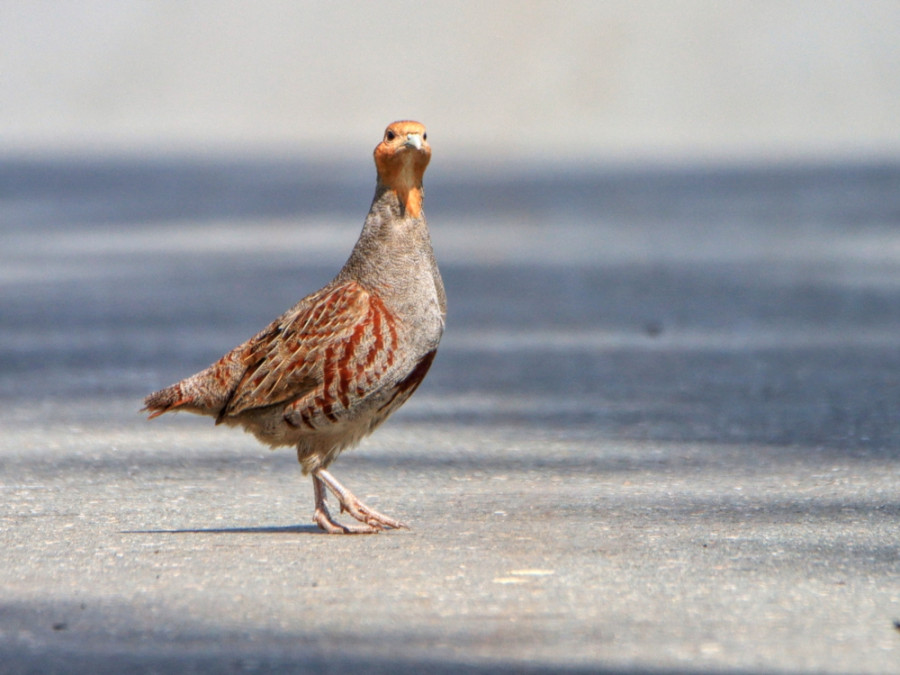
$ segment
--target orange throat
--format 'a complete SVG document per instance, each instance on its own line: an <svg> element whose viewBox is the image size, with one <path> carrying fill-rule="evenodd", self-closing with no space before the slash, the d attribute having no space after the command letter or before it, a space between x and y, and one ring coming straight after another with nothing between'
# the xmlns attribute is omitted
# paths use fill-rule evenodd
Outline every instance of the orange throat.
<svg viewBox="0 0 900 675"><path fill-rule="evenodd" d="M380 177L384 185L395 193L406 215L413 218L420 218L422 209L423 199L422 177L424 172L424 167L419 168L414 161L399 162L394 160L381 166Z"/></svg>
<svg viewBox="0 0 900 675"><path fill-rule="evenodd" d="M418 219L422 216L423 200L423 176L429 161L430 155L426 153L418 153L414 154L410 151L400 154L380 146L376 149L375 156L379 179L382 185L396 194L399 202L406 216Z"/></svg>
<svg viewBox="0 0 900 675"><path fill-rule="evenodd" d="M421 213L423 201L423 193L421 185L415 187L401 186L394 188L400 202L404 209L406 215L417 219L421 217Z"/></svg>

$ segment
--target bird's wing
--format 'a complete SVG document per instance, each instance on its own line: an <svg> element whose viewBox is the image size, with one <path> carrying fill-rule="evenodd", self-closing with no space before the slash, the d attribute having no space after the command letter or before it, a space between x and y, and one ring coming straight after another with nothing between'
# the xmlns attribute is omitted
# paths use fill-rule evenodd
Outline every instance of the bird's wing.
<svg viewBox="0 0 900 675"><path fill-rule="evenodd" d="M319 388L333 389L335 385L347 390L357 372L359 354L383 349L385 341L380 327L373 328L372 323L381 324L384 309L379 299L357 283L352 281L335 286L330 286L306 298L260 333L249 342L242 356L245 371L219 416L219 420L253 409L297 400ZM391 338L396 336L391 326ZM380 318L372 319L376 312Z"/></svg>

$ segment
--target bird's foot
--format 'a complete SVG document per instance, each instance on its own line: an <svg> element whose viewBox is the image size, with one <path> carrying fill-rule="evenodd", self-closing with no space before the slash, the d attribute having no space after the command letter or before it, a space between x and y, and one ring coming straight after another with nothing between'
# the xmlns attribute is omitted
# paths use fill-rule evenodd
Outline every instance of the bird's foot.
<svg viewBox="0 0 900 675"><path fill-rule="evenodd" d="M313 471L313 480L316 493L316 508L314 519L321 529L333 534L353 534L374 533L387 529L410 529L404 523L383 514L367 506L348 490L327 471L323 469ZM323 486L327 487L335 496L339 502L342 514L345 512L364 525L345 526L332 519L325 504L325 494Z"/></svg>
<svg viewBox="0 0 900 675"><path fill-rule="evenodd" d="M315 509L313 520L318 526L322 530L330 534L373 534L379 532L381 528L377 528L367 525L345 525L333 519L328 509L323 504Z"/></svg>
<svg viewBox="0 0 900 675"><path fill-rule="evenodd" d="M377 511L367 506L356 498L354 495L348 493L346 501L341 500L341 513L345 512L357 520L379 530L384 529L410 529L405 524L399 521Z"/></svg>

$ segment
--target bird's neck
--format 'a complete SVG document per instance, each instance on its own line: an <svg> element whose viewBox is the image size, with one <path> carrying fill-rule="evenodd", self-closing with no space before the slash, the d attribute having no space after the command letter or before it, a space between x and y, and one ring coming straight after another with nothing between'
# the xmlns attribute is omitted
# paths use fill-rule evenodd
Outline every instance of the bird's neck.
<svg viewBox="0 0 900 675"><path fill-rule="evenodd" d="M404 161L386 161L378 164L378 177L376 191L376 200L386 192L393 194L402 210L400 215L417 219L421 217L423 201L423 188L422 179L426 163L417 162L412 158Z"/></svg>
<svg viewBox="0 0 900 675"><path fill-rule="evenodd" d="M393 217L401 219L406 218L419 219L423 217L424 189L421 182L415 183L398 182L388 185L379 182L372 207L373 212L388 210Z"/></svg>
<svg viewBox="0 0 900 675"><path fill-rule="evenodd" d="M407 216L417 219L421 217L424 196L422 185L410 187L398 187L395 192L398 200Z"/></svg>
<svg viewBox="0 0 900 675"><path fill-rule="evenodd" d="M395 281L414 273L413 268L420 264L422 259L420 252L424 250L431 251L431 244L422 206L423 192L421 185L404 194L379 183L371 207L359 239L339 277L353 279L368 287L373 287L389 279Z"/></svg>

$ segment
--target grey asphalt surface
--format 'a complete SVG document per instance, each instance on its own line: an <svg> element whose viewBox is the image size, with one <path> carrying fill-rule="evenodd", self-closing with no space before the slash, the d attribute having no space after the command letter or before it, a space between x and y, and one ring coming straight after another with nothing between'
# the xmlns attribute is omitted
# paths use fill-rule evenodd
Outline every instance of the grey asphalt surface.
<svg viewBox="0 0 900 675"><path fill-rule="evenodd" d="M328 537L311 526L312 489L289 450L268 452L246 435L185 414L147 422L137 413L143 395L203 367L330 278L350 251L371 198L372 167L254 159L1 161L0 171L0 672L692 672L900 672L900 348L900 166L600 168L536 173L508 169L473 174L441 164L437 155L429 176L426 208L451 303L447 334L431 374L412 401L372 437L333 465L333 474L373 506L410 524L410 530L365 537Z"/></svg>

